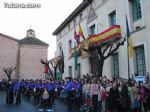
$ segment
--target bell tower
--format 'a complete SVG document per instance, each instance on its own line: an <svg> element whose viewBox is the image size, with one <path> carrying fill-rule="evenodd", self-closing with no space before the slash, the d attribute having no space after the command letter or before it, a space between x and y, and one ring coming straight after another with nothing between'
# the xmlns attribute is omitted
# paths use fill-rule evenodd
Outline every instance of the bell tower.
<svg viewBox="0 0 150 112"><path fill-rule="evenodd" d="M29 29L28 31L27 29L27 33L26 37L31 37L35 38L35 31L33 29Z"/></svg>

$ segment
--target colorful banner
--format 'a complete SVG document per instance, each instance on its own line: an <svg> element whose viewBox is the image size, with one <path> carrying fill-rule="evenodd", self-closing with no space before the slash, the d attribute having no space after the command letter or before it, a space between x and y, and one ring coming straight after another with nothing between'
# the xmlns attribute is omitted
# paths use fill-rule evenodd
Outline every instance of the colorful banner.
<svg viewBox="0 0 150 112"><path fill-rule="evenodd" d="M96 44L100 42L104 42L109 40L113 38L117 38L115 37L120 38L121 38L121 30L119 25L115 25L117 26L113 26L106 30L96 35L93 35L89 37L90 41Z"/></svg>
<svg viewBox="0 0 150 112"><path fill-rule="evenodd" d="M83 47L85 47L83 48L88 50L89 46L89 44L96 44L100 42L106 42L110 40L111 39L117 39L115 38L120 39L121 37L121 30L119 25L115 25L117 26L113 26L106 30L96 35L93 35L88 38L85 40L84 40L77 45L76 47L76 51L79 52L79 49L82 49ZM86 52L82 50L81 55L82 53L82 58L86 58L88 57L88 53L86 53ZM71 49L70 53L72 54L72 57L74 53L74 49Z"/></svg>

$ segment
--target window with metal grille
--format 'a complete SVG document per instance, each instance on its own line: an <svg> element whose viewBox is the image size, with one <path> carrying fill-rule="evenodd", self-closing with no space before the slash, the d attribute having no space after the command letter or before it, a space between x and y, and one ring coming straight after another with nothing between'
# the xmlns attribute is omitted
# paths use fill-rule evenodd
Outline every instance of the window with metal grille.
<svg viewBox="0 0 150 112"><path fill-rule="evenodd" d="M140 0L134 0L130 1L132 2L132 9L133 17L133 21L135 21L139 19L140 19L142 14L141 13L141 7Z"/></svg>
<svg viewBox="0 0 150 112"><path fill-rule="evenodd" d="M112 59L113 63L113 70L114 78L119 78L119 62L118 53L117 53L112 56L113 61Z"/></svg>
<svg viewBox="0 0 150 112"><path fill-rule="evenodd" d="M90 33L89 31L90 34L88 35L92 35L96 34L95 29L95 24L93 24L93 25L89 27Z"/></svg>
<svg viewBox="0 0 150 112"><path fill-rule="evenodd" d="M77 64L77 70L78 78L81 74L81 68L80 64L81 63Z"/></svg>
<svg viewBox="0 0 150 112"><path fill-rule="evenodd" d="M113 12L109 14L110 27L111 26L117 25L116 24L116 11L113 11Z"/></svg>
<svg viewBox="0 0 150 112"><path fill-rule="evenodd" d="M136 61L137 73L139 75L145 75L146 74L145 61L144 47L145 46L140 46L135 48L136 57Z"/></svg>
<svg viewBox="0 0 150 112"><path fill-rule="evenodd" d="M68 53L69 59L71 56L71 52L72 44L72 40L69 40L68 43Z"/></svg>
<svg viewBox="0 0 150 112"><path fill-rule="evenodd" d="M72 77L72 66L69 66L68 69L68 73L69 77Z"/></svg>

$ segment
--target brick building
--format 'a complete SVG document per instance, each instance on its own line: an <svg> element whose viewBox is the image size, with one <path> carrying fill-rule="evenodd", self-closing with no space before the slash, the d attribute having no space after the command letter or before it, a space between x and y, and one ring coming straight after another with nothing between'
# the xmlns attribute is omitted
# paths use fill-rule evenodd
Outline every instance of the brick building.
<svg viewBox="0 0 150 112"><path fill-rule="evenodd" d="M27 33L26 37L20 40L14 38L10 36L0 33L0 79L7 78L5 74L2 70L4 67L7 68L12 66L17 68L16 69L12 74L12 78L15 79L15 78L20 79L39 79L43 78L44 74L43 73L43 65L41 65L40 60L41 59L45 59L47 58L48 48L48 44L36 38L35 33L35 31L31 29L30 29L26 31L28 32Z"/></svg>

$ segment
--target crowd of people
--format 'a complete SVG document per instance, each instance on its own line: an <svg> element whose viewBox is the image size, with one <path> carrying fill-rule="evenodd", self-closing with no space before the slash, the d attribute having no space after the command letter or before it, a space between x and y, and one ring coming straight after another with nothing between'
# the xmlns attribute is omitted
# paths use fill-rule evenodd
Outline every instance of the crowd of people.
<svg viewBox="0 0 150 112"><path fill-rule="evenodd" d="M63 97L65 97L69 103L70 101L73 102L79 109L80 99L79 99L81 92L81 84L78 79L75 79L73 80L69 77L64 80L31 80L33 79L28 80L24 80L18 81L20 80L15 80L5 81L7 80L0 81L0 90L6 91L6 104L21 104L21 96L23 96L27 98L28 100L29 101L42 106L46 108L48 107L52 107L52 106L54 102L55 98L59 98L63 99ZM65 96L66 94L66 98ZM71 104L70 102L69 104Z"/></svg>
<svg viewBox="0 0 150 112"><path fill-rule="evenodd" d="M105 77L94 77L91 75L86 74L88 75L82 75L84 76L80 79L81 78L76 78L72 79L71 77L68 77L63 80L64 79L56 80L20 80L22 81L16 80L4 81L0 81L0 89L6 91L6 102L7 104L11 104L15 102L16 104L20 104L21 102L21 95L23 95L28 98L29 101L33 101L35 103L43 106L44 107L51 107L55 100L55 98L64 99L68 102L68 105L73 107L74 108L80 108L80 111L84 111L86 112L86 109L90 109L88 112L138 112L147 112L150 107L150 83L148 79L147 80L146 78L144 82L137 82L133 79L135 78L125 79L121 78L115 79L109 79ZM87 108L90 107L92 108ZM86 104L86 108L85 107Z"/></svg>
<svg viewBox="0 0 150 112"><path fill-rule="evenodd" d="M82 91L83 89L84 98L86 99L90 99L91 97L93 108L94 110L91 112L147 112L150 107L150 83L148 78L145 78L145 80L140 82L136 82L134 78L126 79L121 78L115 79L108 79L105 77L101 77L93 78L85 77Z"/></svg>

